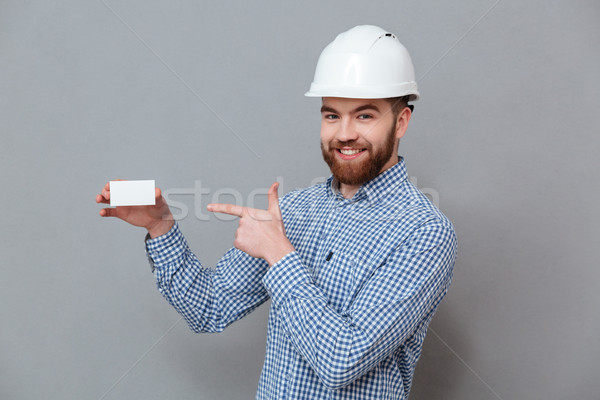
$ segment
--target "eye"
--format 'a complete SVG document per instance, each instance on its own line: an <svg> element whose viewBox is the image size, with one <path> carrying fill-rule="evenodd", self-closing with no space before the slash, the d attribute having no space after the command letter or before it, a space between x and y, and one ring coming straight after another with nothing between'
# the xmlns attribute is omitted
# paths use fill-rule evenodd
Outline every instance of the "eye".
<svg viewBox="0 0 600 400"><path fill-rule="evenodd" d="M369 114L361 114L356 118L364 120L373 118L373 116Z"/></svg>
<svg viewBox="0 0 600 400"><path fill-rule="evenodd" d="M337 115L333 114L324 114L323 117L324 119L331 120L338 119L339 117Z"/></svg>

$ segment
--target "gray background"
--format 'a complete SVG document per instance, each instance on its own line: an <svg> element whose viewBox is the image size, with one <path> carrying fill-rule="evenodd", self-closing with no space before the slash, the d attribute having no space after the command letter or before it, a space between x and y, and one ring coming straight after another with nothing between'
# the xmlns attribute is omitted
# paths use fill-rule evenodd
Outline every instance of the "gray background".
<svg viewBox="0 0 600 400"><path fill-rule="evenodd" d="M319 100L304 98L320 50L340 32L360 23L378 24L397 34L412 54L422 95L400 150L416 185L439 196L439 205L456 225L460 246L453 285L433 321L415 377L411 399L598 399L600 375L598 233L599 164L598 160L600 9L598 1L306 1L301 5L281 2L115 1L0 1L1 248L0 307L0 399L246 399L254 396L264 354L267 311L266 305L219 335L194 335L158 293L144 255L143 231L116 220L100 219L94 197L108 179L156 179L159 187L181 193L193 189L197 180L206 194L171 196L189 209L181 225L192 247L206 265L212 265L231 244L236 223L196 215L194 199L202 207L214 197L231 202L237 192L245 203L254 189L266 189L275 178L281 181L280 195L329 174L318 149ZM266 203L262 190L257 205Z"/></svg>

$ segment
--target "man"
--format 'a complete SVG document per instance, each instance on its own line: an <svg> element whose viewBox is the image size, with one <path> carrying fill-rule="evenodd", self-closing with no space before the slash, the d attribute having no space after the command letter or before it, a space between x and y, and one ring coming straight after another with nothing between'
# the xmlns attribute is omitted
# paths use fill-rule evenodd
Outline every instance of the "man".
<svg viewBox="0 0 600 400"><path fill-rule="evenodd" d="M276 183L270 187L268 210L259 210L230 204L209 204L209 211L240 216L233 248L226 253L214 270L203 268L188 246L158 189L156 206L106 208L99 213L103 216L114 216L149 230L146 245L160 292L186 320L194 332L217 332L249 313L268 299L272 300L269 318L266 355L257 393L258 399L407 399L428 324L449 286L455 257L456 242L452 224L408 180L403 158L398 157L398 142L406 131L413 108L406 103L419 98L409 54L393 34L375 26L358 26L340 35L322 52L308 96L322 97L321 145L323 156L333 174L325 183L290 193L278 200ZM107 184L96 202L108 203L110 196Z"/></svg>

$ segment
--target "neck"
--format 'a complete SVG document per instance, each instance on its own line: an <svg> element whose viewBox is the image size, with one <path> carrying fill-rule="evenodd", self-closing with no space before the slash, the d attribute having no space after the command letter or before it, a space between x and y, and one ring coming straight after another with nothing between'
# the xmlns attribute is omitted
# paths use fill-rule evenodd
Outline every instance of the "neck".
<svg viewBox="0 0 600 400"><path fill-rule="evenodd" d="M363 184L357 185L352 185L346 184L339 182L339 190L344 198L349 199L353 197L362 185ZM398 163L398 155L389 160L380 171L377 176L378 176L385 171Z"/></svg>
<svg viewBox="0 0 600 400"><path fill-rule="evenodd" d="M341 183L339 185L339 190L343 197L347 199L349 199L353 197L356 193L360 187L360 185L349 185Z"/></svg>

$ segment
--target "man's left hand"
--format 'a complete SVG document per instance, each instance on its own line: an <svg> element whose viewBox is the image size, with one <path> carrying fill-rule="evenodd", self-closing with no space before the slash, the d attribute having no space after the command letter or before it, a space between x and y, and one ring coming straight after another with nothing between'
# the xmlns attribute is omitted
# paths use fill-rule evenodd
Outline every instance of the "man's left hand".
<svg viewBox="0 0 600 400"><path fill-rule="evenodd" d="M239 217L239 225L235 235L234 246L239 249L254 257L265 259L271 266L289 253L295 250L292 244L287 238L278 201L278 188L279 184L276 181L270 188L268 192L268 210L262 210L230 204L209 204L207 207L208 211L222 213Z"/></svg>

